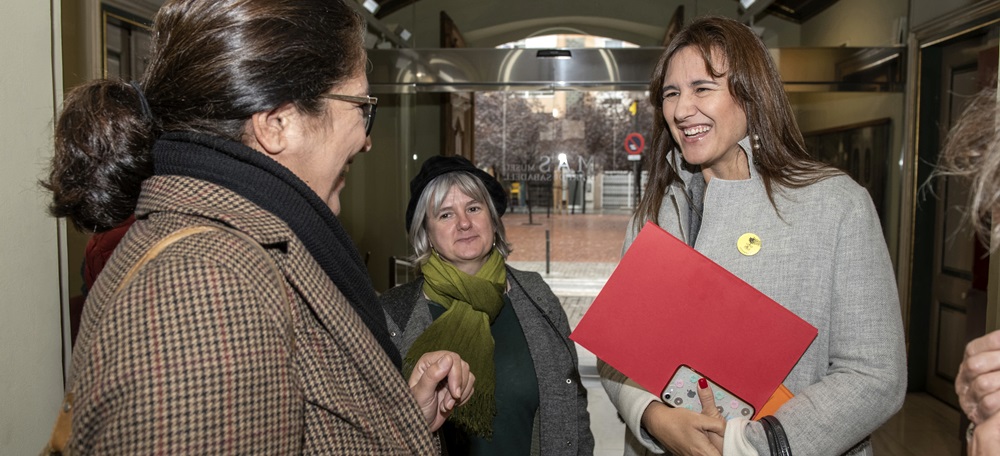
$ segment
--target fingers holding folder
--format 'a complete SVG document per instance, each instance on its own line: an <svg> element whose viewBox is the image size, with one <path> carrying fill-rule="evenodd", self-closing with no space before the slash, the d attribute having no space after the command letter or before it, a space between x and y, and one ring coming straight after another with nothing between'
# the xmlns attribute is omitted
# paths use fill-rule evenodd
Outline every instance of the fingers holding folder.
<svg viewBox="0 0 1000 456"><path fill-rule="evenodd" d="M659 402L651 402L643 414L642 425L651 436L663 444L674 454L686 454L721 455L726 422L716 405L713 390L703 377L698 383L698 394L702 407L700 413L684 408L669 407Z"/></svg>
<svg viewBox="0 0 1000 456"><path fill-rule="evenodd" d="M712 388L705 378L701 378L698 382L698 395L702 405L702 410L701 414L709 417L723 420L723 433L707 432L705 433L711 443L721 452L723 447L723 439L725 431L725 422L720 409L715 402L714 392Z"/></svg>

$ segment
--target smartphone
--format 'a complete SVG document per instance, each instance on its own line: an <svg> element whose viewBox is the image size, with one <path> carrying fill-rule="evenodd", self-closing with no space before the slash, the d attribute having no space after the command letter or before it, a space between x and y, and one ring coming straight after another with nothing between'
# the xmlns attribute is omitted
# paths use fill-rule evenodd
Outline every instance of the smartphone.
<svg viewBox="0 0 1000 456"><path fill-rule="evenodd" d="M688 366L682 364L673 375L661 394L662 401L669 406L691 410L701 414L702 406L698 393L698 380L703 376ZM751 420L754 415L754 407L705 377L714 392L716 406L723 417L727 420L738 417L744 417Z"/></svg>

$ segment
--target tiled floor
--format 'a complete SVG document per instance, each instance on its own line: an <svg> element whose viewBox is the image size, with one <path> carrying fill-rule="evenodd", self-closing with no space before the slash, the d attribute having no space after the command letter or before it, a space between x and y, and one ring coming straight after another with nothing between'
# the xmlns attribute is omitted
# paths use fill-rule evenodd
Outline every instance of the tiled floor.
<svg viewBox="0 0 1000 456"><path fill-rule="evenodd" d="M961 452L959 421L960 413L942 402L924 393L912 393L907 396L902 410L874 433L873 440L876 456L958 456Z"/></svg>
<svg viewBox="0 0 1000 456"><path fill-rule="evenodd" d="M534 224L528 225L528 214L508 214L504 216L504 223L510 240L514 243L515 251L508 261L512 267L540 272L563 303L572 328L578 323L612 272L618 260L628 214L582 214L545 216L544 212L531 217ZM872 435L873 442L877 456L959 456L961 449L958 411L923 393L912 393L907 396L902 410ZM622 455L624 426L600 384L597 374L594 355L579 347L581 376L588 391L591 426L596 441L595 456ZM545 261L545 229L550 231L550 262Z"/></svg>

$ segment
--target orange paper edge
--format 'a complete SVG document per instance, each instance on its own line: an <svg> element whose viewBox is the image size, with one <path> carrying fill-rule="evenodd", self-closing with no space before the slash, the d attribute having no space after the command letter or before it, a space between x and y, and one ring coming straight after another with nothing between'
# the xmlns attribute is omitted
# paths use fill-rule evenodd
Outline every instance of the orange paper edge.
<svg viewBox="0 0 1000 456"><path fill-rule="evenodd" d="M756 414L753 418L753 420L757 420L765 416L772 415L786 402L794 396L782 383L775 392L770 397L761 409Z"/></svg>

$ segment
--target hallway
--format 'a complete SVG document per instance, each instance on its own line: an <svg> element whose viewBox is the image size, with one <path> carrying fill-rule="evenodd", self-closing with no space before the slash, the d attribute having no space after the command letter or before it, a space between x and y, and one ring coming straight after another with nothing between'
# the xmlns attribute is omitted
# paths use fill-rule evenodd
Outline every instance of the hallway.
<svg viewBox="0 0 1000 456"><path fill-rule="evenodd" d="M533 224L528 225L528 214L506 214L503 222L515 249L508 262L515 268L539 272L557 295L567 313L571 329L576 326L616 267L628 218L628 214L554 214L547 218L544 213L532 217ZM903 409L872 435L876 455L883 456L959 456L961 449L959 425L959 412L925 393L907 394ZM588 393L591 428L595 437L595 456L617 456L622 454L625 426L618 418L601 385L596 368L596 357L578 345L581 374ZM549 230L550 257L549 270L546 274L545 230Z"/></svg>

